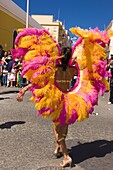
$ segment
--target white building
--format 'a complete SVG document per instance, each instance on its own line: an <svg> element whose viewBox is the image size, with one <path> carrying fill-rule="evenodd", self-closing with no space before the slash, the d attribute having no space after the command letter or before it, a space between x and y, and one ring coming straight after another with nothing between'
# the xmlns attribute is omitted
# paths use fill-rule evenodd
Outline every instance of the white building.
<svg viewBox="0 0 113 170"><path fill-rule="evenodd" d="M55 22L53 15L32 15L33 20L34 19L42 25L42 27L46 28L53 37L59 44L62 48L64 46L68 46L70 47L72 43L69 33L65 28L65 27L61 21L57 20Z"/></svg>
<svg viewBox="0 0 113 170"><path fill-rule="evenodd" d="M110 39L109 50L109 58L111 53L112 55L113 53L113 35ZM113 30L113 19L109 24L106 29L106 31L111 30Z"/></svg>

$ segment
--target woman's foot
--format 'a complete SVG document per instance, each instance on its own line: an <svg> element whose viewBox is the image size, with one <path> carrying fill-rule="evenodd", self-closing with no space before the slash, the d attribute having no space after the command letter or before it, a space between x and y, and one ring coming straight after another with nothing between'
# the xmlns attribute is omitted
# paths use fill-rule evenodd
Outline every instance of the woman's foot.
<svg viewBox="0 0 113 170"><path fill-rule="evenodd" d="M72 165L72 158L68 156L66 159L65 158L61 164L60 162L60 166L63 168L69 166L71 167Z"/></svg>
<svg viewBox="0 0 113 170"><path fill-rule="evenodd" d="M60 158L61 156L60 150L60 146L57 146L54 152L54 154L56 158Z"/></svg>
<svg viewBox="0 0 113 170"><path fill-rule="evenodd" d="M111 103L109 100L108 104L110 105Z"/></svg>

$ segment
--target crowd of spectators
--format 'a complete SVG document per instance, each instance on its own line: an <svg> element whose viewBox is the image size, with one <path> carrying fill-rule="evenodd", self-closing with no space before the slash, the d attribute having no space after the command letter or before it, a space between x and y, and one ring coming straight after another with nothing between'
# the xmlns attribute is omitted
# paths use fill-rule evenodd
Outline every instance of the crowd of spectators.
<svg viewBox="0 0 113 170"><path fill-rule="evenodd" d="M25 78L21 76L22 67L22 63L21 59L17 59L17 57L14 61L12 58L12 56L10 50L7 51L3 50L3 48L1 44L0 47L0 86L11 87L18 87L23 88L27 84L30 82L27 82ZM107 65L107 69L111 72L111 76L108 81L110 82L110 95L108 104L113 104L113 54L111 54L110 58ZM70 83L71 83L70 86L72 88L75 82L77 77L75 79L73 78Z"/></svg>
<svg viewBox="0 0 113 170"><path fill-rule="evenodd" d="M7 51L3 50L3 48L1 44L0 46L0 86L11 87L19 87L21 88L25 86L26 84L26 79L21 76L21 73L22 63L21 59L17 59L13 60L12 57L10 50Z"/></svg>

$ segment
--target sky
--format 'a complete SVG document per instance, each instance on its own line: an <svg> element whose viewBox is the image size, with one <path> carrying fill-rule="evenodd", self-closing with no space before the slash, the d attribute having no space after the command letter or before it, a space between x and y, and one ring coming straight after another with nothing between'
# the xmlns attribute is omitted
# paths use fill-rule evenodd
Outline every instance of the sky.
<svg viewBox="0 0 113 170"><path fill-rule="evenodd" d="M35 14L40 15L53 15L55 20L60 20L65 26L65 27L69 32L71 34L69 30L70 28L78 26L84 29L88 29L91 27L92 29L96 27L97 27L101 30L104 30L109 24L113 18L113 0L39 0L28 0L30 1L29 8L29 14L31 15ZM25 11L26 11L26 8L27 0L12 0Z"/></svg>

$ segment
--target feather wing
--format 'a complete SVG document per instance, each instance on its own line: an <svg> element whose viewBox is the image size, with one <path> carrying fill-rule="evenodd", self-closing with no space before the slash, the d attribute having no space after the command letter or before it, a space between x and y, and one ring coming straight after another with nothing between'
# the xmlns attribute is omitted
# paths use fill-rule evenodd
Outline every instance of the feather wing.
<svg viewBox="0 0 113 170"><path fill-rule="evenodd" d="M59 58L61 58L61 51L60 47L49 33L48 31L44 29L28 28L29 29L24 29L20 32L16 38L15 43L15 47L16 47L13 51L12 49L12 54L13 58L22 58L23 62L22 71L22 76L25 76L27 80L29 80L33 85L31 89L33 95L32 96L30 100L34 102L35 106L38 111L38 115L41 115L46 118L50 117L53 121L58 119L63 107L63 100L62 102L63 95L62 91L59 90L55 85L55 73L57 69L56 66Z"/></svg>
<svg viewBox="0 0 113 170"><path fill-rule="evenodd" d="M54 123L64 125L73 123L77 120L79 121L83 120L88 117L90 113L94 110L94 105L98 103L98 95L99 91L102 96L107 89L108 91L108 83L105 78L109 75L105 68L106 64L105 59L106 57L103 46L109 41L109 35L112 35L106 32L102 32L97 29L91 30L84 30L80 28L72 28L71 31L80 37L73 47L73 54L71 60L69 64L71 65L76 62L78 70L78 78L76 83L73 89L69 92L65 93L58 89L55 83L55 73L57 68L56 65L57 61L61 56L61 51L59 46L54 40L47 30L43 29L30 28L26 29L23 29L18 35L15 42L16 49L12 50L12 54L14 58L19 57L23 58L23 64L22 73L33 85L31 89L32 93L31 101L33 101L38 111L38 115L41 115L46 118L51 118Z"/></svg>
<svg viewBox="0 0 113 170"><path fill-rule="evenodd" d="M103 95L105 91L109 91L109 84L106 78L109 74L109 73L106 69L106 55L104 51L104 47L109 41L109 36L107 32L102 32L97 29L99 28L97 28L93 30L92 29L88 30L84 30L78 27L79 28L73 28L71 29L72 33L73 33L80 37L77 41L73 47L73 53L72 58L70 64L77 63L78 73L78 77L77 82L74 87L68 94L67 96L68 102L71 101L71 104L66 107L67 111L70 110L70 117L69 122L73 124L73 113L76 113L77 120L79 121L83 120L89 116L89 114L91 114L94 109L94 105L98 104L98 94Z"/></svg>

